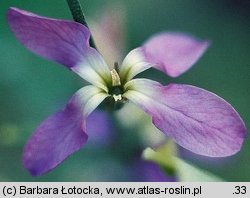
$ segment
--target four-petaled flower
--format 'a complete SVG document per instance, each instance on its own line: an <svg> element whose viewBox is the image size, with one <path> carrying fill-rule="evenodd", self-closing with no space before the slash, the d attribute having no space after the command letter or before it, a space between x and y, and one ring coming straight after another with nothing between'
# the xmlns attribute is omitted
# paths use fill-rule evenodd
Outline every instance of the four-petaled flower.
<svg viewBox="0 0 250 198"><path fill-rule="evenodd" d="M89 46L90 31L84 26L76 22L46 18L15 8L10 8L7 15L9 25L22 44L35 53L43 57L57 62L65 66L79 75L85 80L91 84L82 88L75 93L64 109L47 118L37 129L24 148L23 163L32 175L40 175L54 168L72 153L80 149L87 140L86 126L86 117L106 98L110 98L115 103L122 103L128 100L137 105L152 117L153 124L169 137L174 139L178 144L187 149L198 154L215 157L229 156L239 151L246 135L246 128L241 118L231 105L214 94L202 89L190 85L178 84L171 84L164 86L157 82L147 79L132 79L138 74L152 67L157 69L172 77L177 77L187 70L195 63L208 47L210 43L179 33L161 33L150 38L144 45L133 50L127 55L119 67L115 67L111 71L99 53L93 48Z"/></svg>

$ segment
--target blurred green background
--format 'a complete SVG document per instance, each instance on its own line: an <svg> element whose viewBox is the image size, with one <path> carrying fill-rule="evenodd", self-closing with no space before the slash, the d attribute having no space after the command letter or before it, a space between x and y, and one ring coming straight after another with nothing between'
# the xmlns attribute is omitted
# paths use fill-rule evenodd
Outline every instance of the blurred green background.
<svg viewBox="0 0 250 198"><path fill-rule="evenodd" d="M28 138L39 123L48 116L63 106L75 91L82 87L83 83L79 77L54 63L50 62L31 53L18 42L10 31L6 22L6 12L9 6L16 7L42 15L54 18L72 19L65 0L0 0L0 136L0 181L129 181L126 162L122 156L118 156L106 149L90 145L73 155L57 168L51 172L39 178L34 178L22 167L21 158L23 146ZM212 44L209 49L193 68L180 77L171 79L159 71L151 70L142 74L165 84L172 82L191 84L212 91L225 99L234 106L246 123L248 129L250 125L250 38L250 1L245 0L124 0L80 0L87 18L98 23L103 12L114 4L122 5L126 17L125 32L127 52L143 43L146 39L155 33L162 31L174 31L187 32L200 38L212 40ZM198 156L182 149L183 157L199 167L205 169L227 181L250 181L250 139L247 138L241 151L232 157L224 158L210 158ZM132 127L132 131L122 130L122 126L115 126L119 128L119 133L131 144L127 147L142 149L136 142L132 141L134 137L133 133L137 130L136 126ZM126 147L121 146L122 150L126 154Z"/></svg>

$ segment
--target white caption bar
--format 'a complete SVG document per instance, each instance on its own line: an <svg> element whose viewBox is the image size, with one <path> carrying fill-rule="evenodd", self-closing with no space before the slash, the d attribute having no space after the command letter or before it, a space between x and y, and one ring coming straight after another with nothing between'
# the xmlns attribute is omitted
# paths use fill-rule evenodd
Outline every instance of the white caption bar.
<svg viewBox="0 0 250 198"><path fill-rule="evenodd" d="M175 197L188 198L192 197L199 198L210 198L221 197L232 198L243 197L245 198L250 197L250 182L228 182L192 183L184 182L186 183L164 183L142 182L129 182L125 183L119 182L73 182L42 182L38 183L32 182L0 182L0 197L6 197L31 198L35 197L46 198L56 197L65 198L99 198L103 197L108 198L116 197L122 198L153 197Z"/></svg>

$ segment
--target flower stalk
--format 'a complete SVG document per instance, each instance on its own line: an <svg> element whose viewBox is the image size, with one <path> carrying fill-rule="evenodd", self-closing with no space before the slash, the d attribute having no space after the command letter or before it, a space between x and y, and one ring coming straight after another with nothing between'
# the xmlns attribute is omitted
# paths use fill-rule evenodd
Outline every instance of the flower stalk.
<svg viewBox="0 0 250 198"><path fill-rule="evenodd" d="M88 27L88 24L87 23L81 7L79 0L67 0L68 5L74 20L75 21L82 24L87 27ZM90 46L96 49L97 49L93 38L91 34L91 36L89 42Z"/></svg>

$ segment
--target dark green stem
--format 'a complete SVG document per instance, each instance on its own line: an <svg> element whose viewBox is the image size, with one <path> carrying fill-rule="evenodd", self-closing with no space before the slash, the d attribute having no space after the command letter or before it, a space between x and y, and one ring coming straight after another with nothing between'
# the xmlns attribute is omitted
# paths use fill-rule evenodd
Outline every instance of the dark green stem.
<svg viewBox="0 0 250 198"><path fill-rule="evenodd" d="M74 20L75 21L82 24L87 27L88 27L88 25L86 21L80 4L79 0L67 0L68 5L69 7ZM90 41L89 39L90 46L96 49L97 49L92 36L90 36Z"/></svg>

